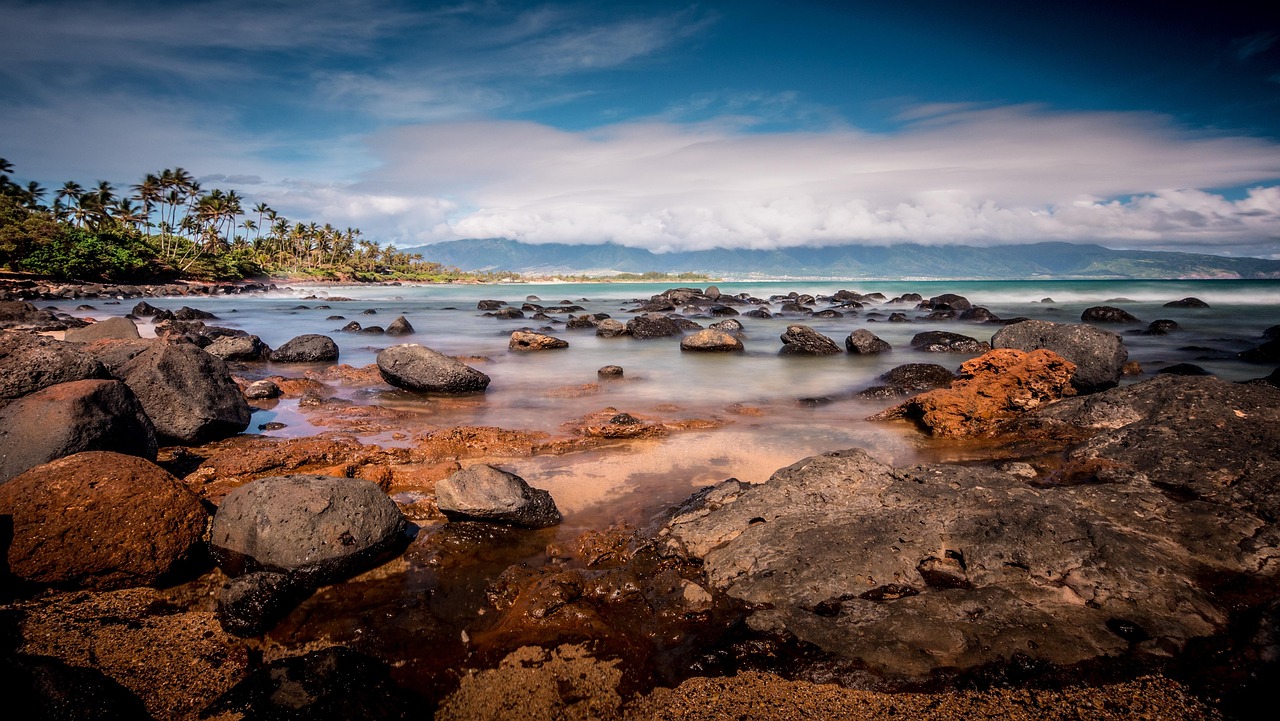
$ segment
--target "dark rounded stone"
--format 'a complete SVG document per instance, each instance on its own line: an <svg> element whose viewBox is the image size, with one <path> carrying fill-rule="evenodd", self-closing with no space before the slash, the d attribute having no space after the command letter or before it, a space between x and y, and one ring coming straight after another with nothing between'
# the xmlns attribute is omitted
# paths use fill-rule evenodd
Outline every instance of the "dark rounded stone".
<svg viewBox="0 0 1280 721"><path fill-rule="evenodd" d="M1165 335L1171 332L1180 330L1179 324L1172 320L1164 319L1158 319L1150 323L1146 330L1140 332L1144 335Z"/></svg>
<svg viewBox="0 0 1280 721"><path fill-rule="evenodd" d="M611 380L621 379L624 374L624 370L621 366L613 365L608 365L598 369L597 374L600 379Z"/></svg>
<svg viewBox="0 0 1280 721"><path fill-rule="evenodd" d="M110 375L102 363L76 345L25 332L0 332L0 403L17 398L56 384L88 379L109 379Z"/></svg>
<svg viewBox="0 0 1280 721"><path fill-rule="evenodd" d="M1061 324L1037 320L1029 320L1001 328L992 337L993 348L1012 348L1029 352L1041 348L1053 351L1076 365L1076 372L1072 384L1081 392L1092 392L1116 385L1121 377L1122 369L1128 358L1128 352L1118 334L1083 324Z"/></svg>
<svg viewBox="0 0 1280 721"><path fill-rule="evenodd" d="M1120 324L1127 323L1141 323L1139 319L1122 309L1110 306L1097 306L1086 309L1081 316L1081 321L1088 323Z"/></svg>
<svg viewBox="0 0 1280 721"><path fill-rule="evenodd" d="M842 351L835 341L808 326L795 324L789 326L780 337L783 345L778 353L788 355L825 355L840 354Z"/></svg>
<svg viewBox="0 0 1280 721"><path fill-rule="evenodd" d="M991 347L987 344L971 337L943 331L929 331L917 334L910 340L910 345L917 350L927 352L983 353Z"/></svg>
<svg viewBox="0 0 1280 721"><path fill-rule="evenodd" d="M466 393L482 391L489 385L490 379L486 374L474 369L451 357L420 345L411 344L394 346L380 352L376 360L381 375L389 384L409 390L440 393Z"/></svg>
<svg viewBox="0 0 1280 721"><path fill-rule="evenodd" d="M1202 300L1194 297L1188 297L1180 300L1172 301L1165 303L1163 307L1172 308L1208 308L1211 306Z"/></svg>
<svg viewBox="0 0 1280 721"><path fill-rule="evenodd" d="M892 351L891 345L866 329L858 329L849 335L845 342L846 350L852 354L877 354Z"/></svg>
<svg viewBox="0 0 1280 721"><path fill-rule="evenodd" d="M1189 363L1178 363L1166 367L1158 371L1157 374L1166 374L1188 376L1210 376L1214 374L1197 365Z"/></svg>
<svg viewBox="0 0 1280 721"><path fill-rule="evenodd" d="M286 342L272 352L270 357L272 362L285 363L328 362L336 361L339 356L339 349L336 343L328 336L317 334L305 334L296 337Z"/></svg>
<svg viewBox="0 0 1280 721"><path fill-rule="evenodd" d="M154 344L151 348L133 358L118 370L119 376L131 389L154 424L157 436L162 440L184 444L200 443L237 434L248 427L251 411L222 360L193 345L185 344Z"/></svg>
<svg viewBox="0 0 1280 721"><path fill-rule="evenodd" d="M562 517L548 491L532 488L519 476L488 465L477 464L456 472L436 485L437 507L452 520L475 520L493 522L532 528L542 528L559 524Z"/></svg>
<svg viewBox="0 0 1280 721"><path fill-rule="evenodd" d="M394 336L398 336L410 334L414 332L414 328L404 316L400 315L391 323L386 327L386 334Z"/></svg>
<svg viewBox="0 0 1280 721"><path fill-rule="evenodd" d="M270 356L271 350L256 334L246 336L230 336L218 338L205 347L205 351L226 361L243 362L262 361Z"/></svg>
<svg viewBox="0 0 1280 721"><path fill-rule="evenodd" d="M682 334L680 327L675 321L667 317L659 315L641 315L630 319L626 324L626 330L631 336L641 340L677 336Z"/></svg>

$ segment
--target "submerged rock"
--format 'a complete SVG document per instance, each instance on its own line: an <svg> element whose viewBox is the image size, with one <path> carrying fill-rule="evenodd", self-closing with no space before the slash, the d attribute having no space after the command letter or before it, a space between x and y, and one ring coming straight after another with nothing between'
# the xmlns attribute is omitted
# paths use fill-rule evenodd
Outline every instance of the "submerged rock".
<svg viewBox="0 0 1280 721"><path fill-rule="evenodd" d="M1172 301L1165 303L1163 307L1174 308L1210 308L1209 304L1202 300L1194 297L1188 297L1180 300Z"/></svg>
<svg viewBox="0 0 1280 721"><path fill-rule="evenodd" d="M437 507L452 520L478 520L534 528L549 527L560 523L561 516L551 496L547 491L531 487L519 476L488 465L478 464L459 471L436 484Z"/></svg>
<svg viewBox="0 0 1280 721"><path fill-rule="evenodd" d="M682 339L680 346L683 351L710 352L731 352L744 350L744 346L741 340L730 332L709 328L697 332Z"/></svg>
<svg viewBox="0 0 1280 721"><path fill-rule="evenodd" d="M965 335L942 331L929 331L916 334L909 343L916 350L928 352L980 353L990 349L990 344Z"/></svg>
<svg viewBox="0 0 1280 721"><path fill-rule="evenodd" d="M569 347L569 342L552 336L530 331L519 330L512 333L510 339L508 348L512 351L535 351L555 349L561 349Z"/></svg>
<svg viewBox="0 0 1280 721"><path fill-rule="evenodd" d="M818 332L809 326L796 324L788 326L786 330L780 337L783 345L779 353L785 355L826 355L841 354L841 350L834 340Z"/></svg>
<svg viewBox="0 0 1280 721"><path fill-rule="evenodd" d="M858 329L849 335L845 342L846 350L852 354L878 354L892 351L891 345L866 329Z"/></svg>
<svg viewBox="0 0 1280 721"><path fill-rule="evenodd" d="M625 329L632 337L639 339L652 339L666 337L678 336L682 334L680 327L674 320L661 315L640 315L629 320L626 324ZM603 321L597 329L597 335L604 326Z"/></svg>
<svg viewBox="0 0 1280 721"><path fill-rule="evenodd" d="M379 352L376 359L379 372L388 383L397 387L415 391L456 394L484 391L490 383L489 376L451 357L417 344L397 345Z"/></svg>
<svg viewBox="0 0 1280 721"><path fill-rule="evenodd" d="M1086 309L1081 316L1082 322L1089 323L1119 324L1130 323L1141 323L1139 319L1122 309L1110 306L1097 306Z"/></svg>

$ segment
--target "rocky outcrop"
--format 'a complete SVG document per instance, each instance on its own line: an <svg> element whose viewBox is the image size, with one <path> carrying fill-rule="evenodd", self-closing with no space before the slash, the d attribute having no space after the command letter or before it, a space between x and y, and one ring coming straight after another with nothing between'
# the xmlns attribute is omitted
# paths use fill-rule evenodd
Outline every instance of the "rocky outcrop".
<svg viewBox="0 0 1280 721"><path fill-rule="evenodd" d="M728 332L716 329L708 328L682 338L680 346L683 351L706 352L729 352L742 351L744 346L741 340L736 336Z"/></svg>
<svg viewBox="0 0 1280 721"><path fill-rule="evenodd" d="M627 332L633 337L641 340L677 336L681 335L682 331L677 323L671 319L661 315L641 315L630 319L625 326ZM597 335L603 326L603 322L597 329Z"/></svg>
<svg viewBox="0 0 1280 721"><path fill-rule="evenodd" d="M1091 323L1114 324L1141 323L1139 319L1122 309L1109 306L1096 306L1086 309L1081 316L1082 322Z"/></svg>
<svg viewBox="0 0 1280 721"><path fill-rule="evenodd" d="M569 342L551 336L531 331L518 330L512 333L508 346L508 350L521 352L569 348Z"/></svg>
<svg viewBox="0 0 1280 721"><path fill-rule="evenodd" d="M284 573L311 587L343 578L373 566L399 546L407 522L394 503L376 484L365 480L315 475L287 475L259 479L231 491L222 501L215 516L210 543L216 562L232 576L260 570Z"/></svg>
<svg viewBox="0 0 1280 721"><path fill-rule="evenodd" d="M990 435L1021 415L1046 403L1075 393L1071 383L1076 367L1052 351L1041 349L1029 352L1012 349L997 349L966 362L960 366L960 378L949 387L928 391L874 416L873 421L909 417L936 436L951 437Z"/></svg>
<svg viewBox="0 0 1280 721"><path fill-rule="evenodd" d="M251 411L230 375L224 362L192 344L157 344L120 367L118 374L134 393L154 425L157 435L161 440L180 444L195 444L234 435L246 429L250 420Z"/></svg>
<svg viewBox="0 0 1280 721"><path fill-rule="evenodd" d="M85 451L109 451L154 460L158 451L154 427L134 395L125 384L114 380L84 380L54 385L23 397L0 409L0 483L29 469L56 459Z"/></svg>
<svg viewBox="0 0 1280 721"><path fill-rule="evenodd" d="M272 362L283 363L308 363L337 361L339 354L339 347L330 337L319 334L304 334L287 341L271 353L270 358Z"/></svg>
<svg viewBox="0 0 1280 721"><path fill-rule="evenodd" d="M866 329L858 329L850 334L845 341L846 351L852 354L865 355L885 353L892 350L891 345Z"/></svg>
<svg viewBox="0 0 1280 721"><path fill-rule="evenodd" d="M1193 377L1164 376L1140 384L1049 404L1029 416L1043 431L1095 434L1066 452L1067 466L1055 471L1018 464L1005 467L933 464L893 469L858 449L813 456L776 472L767 483L753 486L730 480L701 493L677 509L664 531L670 549L702 562L708 583L751 608L748 625L758 632L791 636L851 665L891 676L920 678L940 669L969 669L1018 657L1056 665L1168 657L1198 639L1226 632L1229 622L1274 601L1280 531L1280 497L1273 492L1280 468L1280 390ZM1220 593L1227 588L1258 589L1248 594Z"/></svg>
<svg viewBox="0 0 1280 721"><path fill-rule="evenodd" d="M0 329L24 329L36 331L64 330L88 325L85 321L65 316L60 316L51 311L37 309L30 303L22 301L0 301Z"/></svg>
<svg viewBox="0 0 1280 721"><path fill-rule="evenodd" d="M415 391L453 394L485 391L490 381L489 376L451 357L417 344L397 345L379 352L377 359L378 369L384 380L397 387Z"/></svg>
<svg viewBox="0 0 1280 721"><path fill-rule="evenodd" d="M909 344L918 351L933 352L980 353L990 349L991 345L968 336L944 331L928 331L914 335Z"/></svg>
<svg viewBox="0 0 1280 721"><path fill-rule="evenodd" d="M1051 350L1076 365L1076 375L1073 382L1078 391L1088 393L1114 386L1121 377L1122 369L1128 357L1128 352L1120 337L1114 333L1083 324L1061 324L1037 320L1029 320L1002 328L993 335L991 343L993 348L1013 348L1026 351L1041 349Z"/></svg>
<svg viewBox="0 0 1280 721"><path fill-rule="evenodd" d="M13 538L8 548L9 571L23 581L45 585L108 589L159 583L176 571L202 547L208 516L198 498L174 477L149 461L132 456L103 452L84 452L32 468L0 486L0 514L11 517Z"/></svg>
<svg viewBox="0 0 1280 721"><path fill-rule="evenodd" d="M436 502L439 509L452 520L477 520L533 528L549 527L560 523L562 517L548 491L533 488L519 476L488 465L478 464L459 471L436 484Z"/></svg>
<svg viewBox="0 0 1280 721"><path fill-rule="evenodd" d="M56 384L85 379L107 379L109 375L102 364L77 346L26 332L0 332L0 404Z"/></svg>
<svg viewBox="0 0 1280 721"><path fill-rule="evenodd" d="M136 325L132 320L122 317L112 317L86 326L67 330L64 338L66 342L85 343L106 339L125 340L141 338Z"/></svg>
<svg viewBox="0 0 1280 721"><path fill-rule="evenodd" d="M157 342L163 342L155 339L147 339L139 338L130 340L115 340L111 339L95 341L81 346L84 351L102 363L107 370L112 376L116 376L120 368L135 357L149 349Z"/></svg>
<svg viewBox="0 0 1280 721"><path fill-rule="evenodd" d="M779 352L783 355L826 355L841 354L841 350L834 340L805 325L789 325L785 331L780 337L783 345Z"/></svg>

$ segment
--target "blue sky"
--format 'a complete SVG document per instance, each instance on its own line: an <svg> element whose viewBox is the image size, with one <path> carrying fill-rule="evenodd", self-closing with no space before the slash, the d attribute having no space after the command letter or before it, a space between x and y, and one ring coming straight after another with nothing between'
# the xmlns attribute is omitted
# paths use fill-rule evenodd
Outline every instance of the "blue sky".
<svg viewBox="0 0 1280 721"><path fill-rule="evenodd" d="M180 165L211 186L267 202L290 218L362 227L368 237L405 246L463 237L506 236L534 242L617 242L656 250L903 242L989 244L1053 240L1280 257L1280 23L1235 1L1213 3L837 2L411 2L173 1L0 0L0 154L13 162L19 180L135 183L146 173Z"/></svg>

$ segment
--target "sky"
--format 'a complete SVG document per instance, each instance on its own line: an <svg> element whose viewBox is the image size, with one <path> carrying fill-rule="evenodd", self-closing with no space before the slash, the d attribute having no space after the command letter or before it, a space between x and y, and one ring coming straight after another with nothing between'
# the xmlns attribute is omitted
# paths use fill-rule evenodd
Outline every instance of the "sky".
<svg viewBox="0 0 1280 721"><path fill-rule="evenodd" d="M124 188L161 169L183 166L207 188L231 189L292 219L359 227L367 238L404 247L460 238L505 237L531 242L618 243L657 251L894 243L993 245L1059 240L1135 248L1280 258L1280 20L1235 0L1214 2L834 1L469 2L236 0L181 1L0 0L0 155L15 164L14 178L55 189L70 179L87 186L104 179Z"/></svg>

